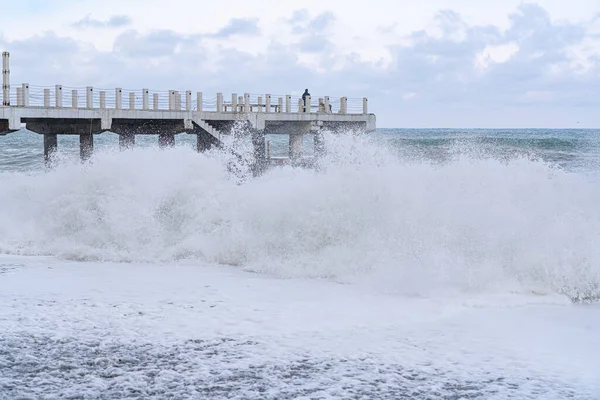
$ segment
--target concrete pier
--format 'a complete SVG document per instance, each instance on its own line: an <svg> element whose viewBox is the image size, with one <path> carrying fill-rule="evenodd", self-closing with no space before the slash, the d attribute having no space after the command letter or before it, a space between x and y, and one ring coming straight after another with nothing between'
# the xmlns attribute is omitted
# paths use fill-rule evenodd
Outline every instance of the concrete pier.
<svg viewBox="0 0 600 400"><path fill-rule="evenodd" d="M314 96L318 101L311 102L310 96L302 100L300 90L297 95L274 96L270 94L232 93L229 97L220 92L212 96L197 91L194 97L191 90L152 91L146 88L135 91L118 88L108 91L98 89L91 86L70 89L64 102L63 85L38 86L27 83L19 85L13 90L10 85L9 54L5 51L2 55L2 105L0 109L0 135L20 130L23 123L28 130L44 135L44 154L47 161L57 149L57 135L80 135L81 160L88 160L93 154L94 135L109 131L119 135L119 144L121 149L131 148L135 143L135 135L158 134L158 144L162 149L175 145L175 135L184 133L197 135L197 151L202 152L214 148L222 148L224 137L238 134L251 135L259 171L268 163L265 138L265 134L278 134L289 135L289 156L291 163L296 165L303 159L303 139L306 134L314 135L315 156L323 155L325 147L323 132L368 132L376 129L376 116L367 110L367 98L350 99L346 97ZM44 93L33 96L29 93Z"/></svg>

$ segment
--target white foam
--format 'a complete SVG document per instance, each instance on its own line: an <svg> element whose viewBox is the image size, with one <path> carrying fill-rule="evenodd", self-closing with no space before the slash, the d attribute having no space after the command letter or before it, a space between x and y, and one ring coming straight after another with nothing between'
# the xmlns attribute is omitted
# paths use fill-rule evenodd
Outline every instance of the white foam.
<svg viewBox="0 0 600 400"><path fill-rule="evenodd" d="M89 165L65 162L49 173L0 173L0 252L12 254L51 255L69 259L138 262L165 262L186 260L227 264L284 277L322 277L346 283L359 283L380 291L419 296L449 296L468 293L506 293L514 291L541 291L566 293L573 298L598 295L600 278L600 186L581 175L558 170L542 162L519 158L509 162L463 156L442 164L401 160L389 154L387 150L356 137L327 137L330 151L319 172L288 168L277 169L241 184L227 173L227 161L217 154L200 155L185 147L165 151L152 148L123 152L101 151Z"/></svg>

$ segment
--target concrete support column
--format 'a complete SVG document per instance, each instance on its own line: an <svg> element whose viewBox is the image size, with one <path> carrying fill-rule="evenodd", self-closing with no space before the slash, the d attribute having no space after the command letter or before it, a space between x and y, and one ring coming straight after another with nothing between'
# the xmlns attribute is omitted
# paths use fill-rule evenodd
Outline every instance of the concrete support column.
<svg viewBox="0 0 600 400"><path fill-rule="evenodd" d="M185 97L186 105L185 103L186 109L186 111L191 111L192 107L192 92L188 90L188 91L185 92Z"/></svg>
<svg viewBox="0 0 600 400"><path fill-rule="evenodd" d="M44 157L46 165L48 165L51 163L53 156L57 150L57 134L44 134Z"/></svg>
<svg viewBox="0 0 600 400"><path fill-rule="evenodd" d="M291 113L291 95L286 95L285 98L286 105L286 109L285 112L287 113Z"/></svg>
<svg viewBox="0 0 600 400"><path fill-rule="evenodd" d="M154 93L153 96L153 108L154 110L158 110L159 108L159 95L158 93Z"/></svg>
<svg viewBox="0 0 600 400"><path fill-rule="evenodd" d="M268 165L266 146L266 137L263 131L258 130L254 130L252 133L252 140L255 163L252 167L253 176L257 176L263 173L266 169Z"/></svg>
<svg viewBox="0 0 600 400"><path fill-rule="evenodd" d="M263 111L262 107L263 103L262 100L262 96L258 96L258 112L262 112Z"/></svg>
<svg viewBox="0 0 600 400"><path fill-rule="evenodd" d="M175 145L175 135L171 133L161 133L160 135L159 133L158 143L160 148L162 148L171 147Z"/></svg>
<svg viewBox="0 0 600 400"><path fill-rule="evenodd" d="M129 108L130 110L134 110L135 108L135 94L134 92L130 92L129 95Z"/></svg>
<svg viewBox="0 0 600 400"><path fill-rule="evenodd" d="M147 89L142 89L142 109L144 110L148 110L149 108L149 90Z"/></svg>
<svg viewBox="0 0 600 400"><path fill-rule="evenodd" d="M283 106L283 100L280 96L278 99L278 107L277 112L280 113L284 110L282 110Z"/></svg>
<svg viewBox="0 0 600 400"><path fill-rule="evenodd" d="M232 112L237 112L237 93L233 93L231 98Z"/></svg>
<svg viewBox="0 0 600 400"><path fill-rule="evenodd" d="M368 102L367 104L368 100L367 97L363 97L363 114L368 114Z"/></svg>
<svg viewBox="0 0 600 400"><path fill-rule="evenodd" d="M302 157L303 151L303 140L304 134L289 134L289 156L293 166L294 165L298 164Z"/></svg>
<svg viewBox="0 0 600 400"><path fill-rule="evenodd" d="M86 108L91 109L93 108L93 87L88 86L86 89Z"/></svg>
<svg viewBox="0 0 600 400"><path fill-rule="evenodd" d="M216 111L219 112L223 112L223 94L221 93L217 93L217 98Z"/></svg>
<svg viewBox="0 0 600 400"><path fill-rule="evenodd" d="M105 91L100 91L99 96L99 101L100 109L105 109L106 107L106 95Z"/></svg>
<svg viewBox="0 0 600 400"><path fill-rule="evenodd" d="M55 88L55 104L56 108L62 108L63 106L63 93L62 86L60 85L56 85Z"/></svg>
<svg viewBox="0 0 600 400"><path fill-rule="evenodd" d="M78 91L76 90L72 90L72 108L78 108Z"/></svg>
<svg viewBox="0 0 600 400"><path fill-rule="evenodd" d="M45 108L49 108L50 106L50 89L46 89L48 88L44 89L44 106Z"/></svg>
<svg viewBox="0 0 600 400"><path fill-rule="evenodd" d="M266 94L266 100L265 98L266 103L265 110L268 114L269 113L271 112L271 94Z"/></svg>
<svg viewBox="0 0 600 400"><path fill-rule="evenodd" d="M23 105L24 107L28 107L29 105L29 84L27 83L23 83L22 86Z"/></svg>
<svg viewBox="0 0 600 400"><path fill-rule="evenodd" d="M80 135L80 157L82 161L86 161L92 156L93 152L93 134L84 134Z"/></svg>
<svg viewBox="0 0 600 400"><path fill-rule="evenodd" d="M132 133L128 133L124 134L120 134L119 137L119 144L120 150L124 150L132 148L135 144L135 135Z"/></svg>
<svg viewBox="0 0 600 400"><path fill-rule="evenodd" d="M2 106L10 106L10 75L9 60L10 54L7 52L2 52L2 85L3 99Z"/></svg>
<svg viewBox="0 0 600 400"><path fill-rule="evenodd" d="M197 92L197 105L196 110L198 111L202 111L203 109L203 93L201 92Z"/></svg>
<svg viewBox="0 0 600 400"><path fill-rule="evenodd" d="M115 109L121 109L122 107L122 89L120 88L116 88L115 91Z"/></svg>

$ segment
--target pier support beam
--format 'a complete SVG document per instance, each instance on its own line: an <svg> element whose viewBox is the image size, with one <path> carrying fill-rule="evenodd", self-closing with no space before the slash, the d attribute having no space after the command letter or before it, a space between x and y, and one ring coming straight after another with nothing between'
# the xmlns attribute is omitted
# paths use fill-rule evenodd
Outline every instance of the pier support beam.
<svg viewBox="0 0 600 400"><path fill-rule="evenodd" d="M57 134L44 134L44 159L47 166L51 163L53 156L57 150Z"/></svg>
<svg viewBox="0 0 600 400"><path fill-rule="evenodd" d="M160 148L173 147L175 144L175 135L170 133L160 133L158 139L158 143Z"/></svg>
<svg viewBox="0 0 600 400"><path fill-rule="evenodd" d="M292 165L297 165L301 161L303 150L303 141L304 135L299 133L295 134L289 134L289 157Z"/></svg>
<svg viewBox="0 0 600 400"><path fill-rule="evenodd" d="M80 136L80 157L82 161L87 161L92 156L93 152L93 135L91 134L83 134L81 135Z"/></svg>
<svg viewBox="0 0 600 400"><path fill-rule="evenodd" d="M264 131L260 130L253 130L251 135L253 147L254 159L255 159L254 164L252 167L252 172L254 176L258 176L265 172L268 166L268 163L266 151L266 137Z"/></svg>
<svg viewBox="0 0 600 400"><path fill-rule="evenodd" d="M124 134L120 134L119 137L119 145L121 150L123 150L128 149L133 147L135 143L135 134L131 133L126 133Z"/></svg>

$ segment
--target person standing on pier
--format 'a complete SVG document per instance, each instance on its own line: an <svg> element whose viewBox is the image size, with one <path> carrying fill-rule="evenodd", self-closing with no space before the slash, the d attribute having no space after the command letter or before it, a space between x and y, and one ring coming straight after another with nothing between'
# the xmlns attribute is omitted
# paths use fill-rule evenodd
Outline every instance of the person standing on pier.
<svg viewBox="0 0 600 400"><path fill-rule="evenodd" d="M306 111L306 97L311 95L310 94L306 88L302 96L302 99L304 107L304 111Z"/></svg>

